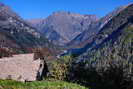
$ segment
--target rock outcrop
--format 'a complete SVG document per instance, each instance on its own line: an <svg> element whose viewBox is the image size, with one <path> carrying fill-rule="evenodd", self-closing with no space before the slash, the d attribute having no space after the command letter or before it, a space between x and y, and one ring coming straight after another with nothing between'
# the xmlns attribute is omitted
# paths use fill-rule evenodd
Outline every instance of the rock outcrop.
<svg viewBox="0 0 133 89"><path fill-rule="evenodd" d="M0 59L0 79L10 79L20 81L30 81L41 80L45 72L46 62L43 60L37 59L39 60L34 60L34 54L22 54L20 55L15 55L12 57L7 57Z"/></svg>

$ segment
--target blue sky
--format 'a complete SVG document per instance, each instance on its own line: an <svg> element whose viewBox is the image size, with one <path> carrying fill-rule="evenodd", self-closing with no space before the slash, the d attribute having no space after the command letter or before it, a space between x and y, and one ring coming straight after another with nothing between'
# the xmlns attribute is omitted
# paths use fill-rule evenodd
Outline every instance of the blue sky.
<svg viewBox="0 0 133 89"><path fill-rule="evenodd" d="M123 5L127 5L129 3L133 2L133 0L0 0L0 2L2 2L9 6L22 17L25 19L40 18L45 18L54 12L59 11L69 11L82 14L95 14L99 17L101 17L105 15L113 10L118 7Z"/></svg>

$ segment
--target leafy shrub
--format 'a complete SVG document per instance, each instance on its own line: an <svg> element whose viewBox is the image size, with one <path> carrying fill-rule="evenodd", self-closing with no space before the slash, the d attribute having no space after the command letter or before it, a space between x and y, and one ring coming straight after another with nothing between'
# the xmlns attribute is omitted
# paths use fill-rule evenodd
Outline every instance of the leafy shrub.
<svg viewBox="0 0 133 89"><path fill-rule="evenodd" d="M69 70L71 65L72 59L70 56L64 56L66 57L62 57L62 58L55 61L51 64L52 68L51 67L50 72L51 76L49 76L57 80L68 80L69 78Z"/></svg>
<svg viewBox="0 0 133 89"><path fill-rule="evenodd" d="M53 78L59 80L64 80L66 78L66 74L68 70L67 66L68 67L64 62L63 64L59 62L55 62L54 64L53 62L53 70L51 71L52 75Z"/></svg>

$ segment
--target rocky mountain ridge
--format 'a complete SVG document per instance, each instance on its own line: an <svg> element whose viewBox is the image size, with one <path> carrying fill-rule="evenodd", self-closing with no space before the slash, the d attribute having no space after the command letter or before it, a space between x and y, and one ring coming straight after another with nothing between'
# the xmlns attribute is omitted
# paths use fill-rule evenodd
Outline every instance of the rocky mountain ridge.
<svg viewBox="0 0 133 89"><path fill-rule="evenodd" d="M33 22L37 22L38 18L37 20L32 20L28 22L30 22L39 29L39 31L43 33L46 37L47 38L55 43L55 44L64 46L68 43L78 35L84 31L91 27L91 24L97 22L98 20L98 18L94 15L82 15L74 13L68 12L67 12L60 11L56 12L51 15L45 19L42 19L39 23L35 23Z"/></svg>
<svg viewBox="0 0 133 89"><path fill-rule="evenodd" d="M32 48L37 47L49 47L51 45L52 47L52 42L50 45L50 43L40 32L36 30L36 28L32 26L25 21L23 19L10 9L11 8L1 3L0 4L0 47L3 48L9 48L9 49L14 51L16 52L20 51L18 52L30 52Z"/></svg>
<svg viewBox="0 0 133 89"><path fill-rule="evenodd" d="M62 11L55 12L46 18L44 19L38 19L28 20L28 22L29 22L41 32L45 35L45 37L49 39L49 40L57 45L63 46L67 48L78 48L76 47L80 48L86 45L100 30L105 25L115 16L121 11L125 9L128 5L126 6L122 6L116 9L110 13L105 16L101 18L98 18L94 15L83 15L70 12L66 12Z"/></svg>

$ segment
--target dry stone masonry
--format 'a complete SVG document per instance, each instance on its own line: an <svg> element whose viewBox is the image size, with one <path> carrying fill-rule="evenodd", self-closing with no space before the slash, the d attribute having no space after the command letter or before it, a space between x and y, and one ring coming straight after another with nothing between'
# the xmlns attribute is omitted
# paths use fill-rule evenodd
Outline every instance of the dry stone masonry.
<svg viewBox="0 0 133 89"><path fill-rule="evenodd" d="M0 79L11 79L19 81L33 81L41 79L41 77L42 77L45 65L45 61L43 60L37 59L39 60L34 60L34 54L21 54L19 55L14 55L13 57L5 58L0 59Z"/></svg>

